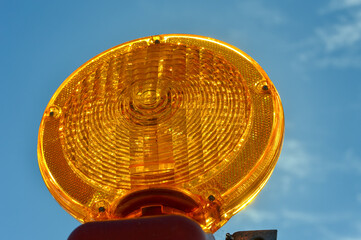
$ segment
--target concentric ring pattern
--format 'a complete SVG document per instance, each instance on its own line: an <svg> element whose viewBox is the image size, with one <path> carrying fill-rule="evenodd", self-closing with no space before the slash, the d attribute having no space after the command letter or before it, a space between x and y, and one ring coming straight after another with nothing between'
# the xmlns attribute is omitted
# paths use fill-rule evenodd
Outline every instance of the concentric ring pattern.
<svg viewBox="0 0 361 240"><path fill-rule="evenodd" d="M233 65L208 50L193 46L161 43L133 49L125 53L115 54L87 74L79 81L62 109L64 113L61 117L60 124L63 152L70 166L86 182L96 187L115 191L144 185L175 184L190 181L222 163L238 145L247 125L249 116L247 92L239 72Z"/></svg>
<svg viewBox="0 0 361 240"><path fill-rule="evenodd" d="M147 195L142 201L163 205L164 214L183 214L197 221L204 230L214 232L250 202L264 186L273 171L281 149L284 131L283 109L277 91L264 71L255 61L239 49L217 40L200 36L174 34L148 37L131 41L112 48L89 60L66 79L52 97L45 111L39 130L38 154L40 170L47 186L57 201L71 214L81 222L116 219L142 215L139 203L130 198L154 191L158 194L175 194L162 198L156 203ZM183 209L176 204L188 206Z"/></svg>

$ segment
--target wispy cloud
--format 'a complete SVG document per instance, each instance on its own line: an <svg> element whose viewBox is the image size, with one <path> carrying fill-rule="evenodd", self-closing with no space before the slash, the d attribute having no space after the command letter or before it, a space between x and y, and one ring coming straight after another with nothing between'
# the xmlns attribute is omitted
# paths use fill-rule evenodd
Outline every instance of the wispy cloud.
<svg viewBox="0 0 361 240"><path fill-rule="evenodd" d="M281 220L286 223L294 225L305 224L324 224L336 222L345 220L349 218L349 215L345 214L338 213L333 215L329 214L325 215L324 213L313 212L309 212L287 209L282 209L277 211L273 211L261 210L256 208L252 206L250 206L243 210L241 216L246 219L256 224L264 223L278 220L277 221Z"/></svg>
<svg viewBox="0 0 361 240"><path fill-rule="evenodd" d="M360 236L348 237L350 236L339 236L333 239L342 240L360 240ZM334 235L333 235L334 237L336 236Z"/></svg>
<svg viewBox="0 0 361 240"><path fill-rule="evenodd" d="M281 213L283 218L289 222L291 222L296 225L301 223L310 224L324 224L342 221L350 218L349 214L342 213L326 214L312 212L298 211L286 209L283 209Z"/></svg>
<svg viewBox="0 0 361 240"><path fill-rule="evenodd" d="M361 0L332 0L325 8L320 10L322 18L329 19L323 24L316 25L314 31L314 35L309 38L304 40L304 45L301 49L299 56L299 60L304 63L310 63L314 66L325 67L334 67L341 68L354 67L358 68L361 67Z"/></svg>
<svg viewBox="0 0 361 240"><path fill-rule="evenodd" d="M316 29L316 35L321 41L324 45L327 52L333 52L342 49L352 48L357 47L358 49L361 42L361 10L354 13L348 13L348 20L344 20L341 22L337 22L331 26L323 27Z"/></svg>
<svg viewBox="0 0 361 240"><path fill-rule="evenodd" d="M305 180L309 181L311 180L310 176L313 176L316 169L315 167L319 161L317 157L309 153L308 150L302 142L296 139L286 139L284 143L281 156L277 164L277 184L283 194L288 195L292 191L297 191L298 193L302 193L306 190L304 188L305 186Z"/></svg>
<svg viewBox="0 0 361 240"><path fill-rule="evenodd" d="M355 153L355 151L351 148L349 148L345 153L344 162L345 164L343 165L348 166L348 169L355 171L356 171L361 174L361 157Z"/></svg>
<svg viewBox="0 0 361 240"><path fill-rule="evenodd" d="M329 240L360 240L361 238L361 222L357 221L356 222L349 219L348 221L353 223L350 225L352 225L353 231L348 231L348 233L346 234L340 234L337 228L336 229L330 228L326 228L324 227L320 228L320 230L324 237Z"/></svg>
<svg viewBox="0 0 361 240"><path fill-rule="evenodd" d="M331 163L330 161L327 166L328 167L325 167L326 172L332 173L336 172L341 173L339 172L347 173L360 174L361 176L361 157L356 153L354 149L350 148L348 148L344 153L342 157L336 162Z"/></svg>
<svg viewBox="0 0 361 240"><path fill-rule="evenodd" d="M311 182L316 183L323 183L329 179L332 175L341 173L346 174L357 174L361 175L361 158L359 153L352 148L348 148L336 161L328 161L325 165L325 159L313 152L302 142L296 139L286 139L283 148L281 156L277 164L277 178L278 184L283 194L289 194L291 190L300 193L305 194L306 189L304 187ZM361 192L358 200L361 202Z"/></svg>
<svg viewBox="0 0 361 240"><path fill-rule="evenodd" d="M284 144L282 156L282 160L279 162L278 166L282 171L288 175L291 175L298 178L303 178L308 176L310 172L311 168L310 166L313 159L313 157L307 153L302 143L295 139L287 139Z"/></svg>
<svg viewBox="0 0 361 240"><path fill-rule="evenodd" d="M359 193L356 198L359 203L361 204L361 193ZM361 224L360 227L361 229Z"/></svg>
<svg viewBox="0 0 361 240"><path fill-rule="evenodd" d="M249 18L249 22L256 21L262 22L263 25L279 25L285 23L287 18L285 16L282 12L275 8L273 8L271 4L267 4L267 2L266 2L255 0L251 1L241 1L237 4L239 9L242 13L247 15L247 18ZM255 11L250 11L250 9L255 9Z"/></svg>
<svg viewBox="0 0 361 240"><path fill-rule="evenodd" d="M297 210L286 208L281 209L272 211L266 210L261 210L252 206L250 206L241 212L239 217L243 218L252 223L257 224L261 224L274 221L283 222L283 224L288 226L293 225L297 226L304 225L313 225L320 226L320 229L327 226L329 224L337 223L345 221L352 221L352 214L345 212L335 212L331 213L317 212L305 211Z"/></svg>
<svg viewBox="0 0 361 240"><path fill-rule="evenodd" d="M237 19L234 24L227 28L228 34L228 38L238 43L244 43L239 46L245 45L246 46L256 38L262 39L263 38L278 37L274 33L274 29L287 23L287 16L278 8L266 1L262 0L248 0L246 1L237 1L234 7L236 9L237 15L232 19ZM248 39L249 35L253 38ZM258 29L255 31L253 30Z"/></svg>
<svg viewBox="0 0 361 240"><path fill-rule="evenodd" d="M257 208L248 207L247 209L243 211L243 216L250 221L251 221L254 223L262 223L266 221L273 221L277 219L278 217L276 213L274 212L267 211L256 209Z"/></svg>
<svg viewBox="0 0 361 240"><path fill-rule="evenodd" d="M360 6L361 4L361 0L331 0L329 4L323 9L322 10L321 12L325 12L325 13L334 11L339 10L341 10L353 7Z"/></svg>

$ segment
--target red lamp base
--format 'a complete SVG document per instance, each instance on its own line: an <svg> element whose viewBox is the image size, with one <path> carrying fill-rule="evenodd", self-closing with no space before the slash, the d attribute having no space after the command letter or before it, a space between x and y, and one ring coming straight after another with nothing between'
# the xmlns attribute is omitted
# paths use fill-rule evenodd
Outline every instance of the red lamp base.
<svg viewBox="0 0 361 240"><path fill-rule="evenodd" d="M130 219L111 221L95 222L91 222L81 225L72 232L68 239L69 240L213 240L214 238L212 234L206 234L199 225L199 224L189 218L177 215L165 215L161 216L143 217Z"/></svg>

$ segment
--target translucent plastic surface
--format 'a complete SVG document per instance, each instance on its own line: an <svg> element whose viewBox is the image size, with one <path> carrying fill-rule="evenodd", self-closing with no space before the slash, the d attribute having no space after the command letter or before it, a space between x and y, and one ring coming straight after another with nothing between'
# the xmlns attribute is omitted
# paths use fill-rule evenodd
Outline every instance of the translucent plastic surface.
<svg viewBox="0 0 361 240"><path fill-rule="evenodd" d="M76 218L82 222L140 216L154 206L160 206L161 214L184 214L198 221L205 230L215 231L253 199L269 178L278 157L283 137L283 113L281 103L276 90L267 76L255 61L238 49L216 40L193 35L161 35L132 41L110 49L90 60L68 77L52 97L46 109L40 126L38 152L40 169L48 188L63 207ZM152 191L159 197L151 199ZM129 200L134 195L139 201Z"/></svg>

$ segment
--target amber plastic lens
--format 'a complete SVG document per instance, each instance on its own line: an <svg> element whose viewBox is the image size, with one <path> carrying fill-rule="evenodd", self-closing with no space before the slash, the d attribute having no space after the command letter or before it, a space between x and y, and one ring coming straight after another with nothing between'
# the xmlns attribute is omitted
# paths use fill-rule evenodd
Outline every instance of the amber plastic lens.
<svg viewBox="0 0 361 240"><path fill-rule="evenodd" d="M161 35L136 40L114 47L91 59L66 79L51 99L44 113L39 132L38 152L40 169L48 188L59 203L71 214L81 222L116 219L141 216L154 211L164 214L184 214L198 221L205 230L214 232L252 200L267 181L277 161L282 143L284 127L282 106L276 90L267 76L258 64L243 52L225 43L209 38L191 35Z"/></svg>

